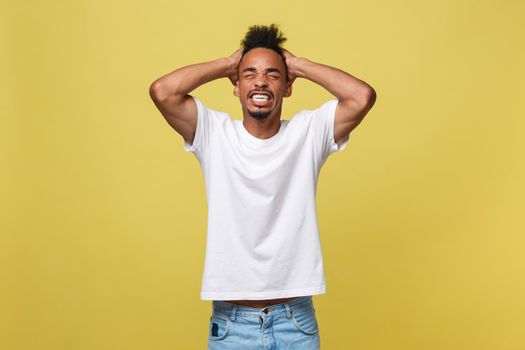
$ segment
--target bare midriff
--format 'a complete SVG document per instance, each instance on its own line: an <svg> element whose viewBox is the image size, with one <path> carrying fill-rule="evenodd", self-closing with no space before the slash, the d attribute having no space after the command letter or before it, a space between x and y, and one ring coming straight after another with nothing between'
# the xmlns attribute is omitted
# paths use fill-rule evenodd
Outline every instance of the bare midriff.
<svg viewBox="0 0 525 350"><path fill-rule="evenodd" d="M296 297L291 297L289 298L274 299L264 300L223 300L226 302L238 305L247 306L257 308L263 308L272 305L286 302L298 298Z"/></svg>

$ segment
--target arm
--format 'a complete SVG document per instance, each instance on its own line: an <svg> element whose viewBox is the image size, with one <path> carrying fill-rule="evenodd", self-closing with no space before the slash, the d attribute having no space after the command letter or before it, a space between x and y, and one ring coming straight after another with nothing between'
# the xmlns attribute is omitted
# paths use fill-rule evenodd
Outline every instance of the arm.
<svg viewBox="0 0 525 350"><path fill-rule="evenodd" d="M350 133L362 120L375 103L376 98L376 94L374 89L366 83L343 71L333 67L313 62L304 58L299 58L284 50L285 57L289 72L289 78L292 82L297 77L305 78L320 85L331 93L339 100L336 108L334 126L334 140L336 143Z"/></svg>
<svg viewBox="0 0 525 350"><path fill-rule="evenodd" d="M197 123L197 108L195 102L189 93L196 88L206 83L219 78L228 77L233 83L237 78L237 69L241 54L241 50L238 50L231 56L203 63L196 64L183 67L157 79L150 85L149 92L151 98L170 126L174 128L188 143L192 144L195 135Z"/></svg>

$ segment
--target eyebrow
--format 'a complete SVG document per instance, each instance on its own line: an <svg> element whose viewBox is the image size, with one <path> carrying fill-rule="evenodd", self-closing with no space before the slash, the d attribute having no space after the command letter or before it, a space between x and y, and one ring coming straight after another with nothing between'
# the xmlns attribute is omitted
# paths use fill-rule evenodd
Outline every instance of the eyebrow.
<svg viewBox="0 0 525 350"><path fill-rule="evenodd" d="M265 71L266 73L275 72L281 73L279 69L277 68L266 68ZM250 68L246 68L241 72L243 73L248 71L251 72L256 72L256 68L252 67L248 67Z"/></svg>

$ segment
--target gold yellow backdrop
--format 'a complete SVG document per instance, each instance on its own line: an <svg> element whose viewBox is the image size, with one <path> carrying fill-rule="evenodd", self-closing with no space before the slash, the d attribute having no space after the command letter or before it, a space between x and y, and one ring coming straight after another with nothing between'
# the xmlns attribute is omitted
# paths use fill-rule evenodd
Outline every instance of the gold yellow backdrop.
<svg viewBox="0 0 525 350"><path fill-rule="evenodd" d="M340 68L370 83L379 94L376 105L352 135L347 149L330 157L322 170L318 190L318 209L328 293L314 297L324 349L395 350L504 350L525 349L525 169L524 118L525 6L523 1L263 1L89 1L3 2L1 6L0 161L0 348L8 350L86 350L205 349L211 303L198 299L204 258L207 213L204 184L197 159L183 150L181 137L169 127L148 96L149 85L157 78L181 66L232 54L249 25L278 23L289 39L285 46L296 55ZM227 78L201 87L195 92L209 107L229 112L236 120L241 118L240 108ZM317 107L331 96L313 82L297 80L292 97L285 101L284 120L300 109Z"/></svg>

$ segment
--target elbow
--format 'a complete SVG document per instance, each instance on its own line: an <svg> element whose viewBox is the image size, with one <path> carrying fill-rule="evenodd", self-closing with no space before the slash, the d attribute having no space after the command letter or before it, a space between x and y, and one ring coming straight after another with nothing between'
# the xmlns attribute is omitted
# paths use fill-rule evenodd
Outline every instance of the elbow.
<svg viewBox="0 0 525 350"><path fill-rule="evenodd" d="M163 89L162 83L158 80L156 80L150 85L149 90L149 94L151 98L155 101L159 101L165 99L166 97L165 89Z"/></svg>
<svg viewBox="0 0 525 350"><path fill-rule="evenodd" d="M376 91L370 86L366 86L368 87L364 88L358 100L359 101L359 105L364 109L368 111L372 108L376 101L377 97Z"/></svg>
<svg viewBox="0 0 525 350"><path fill-rule="evenodd" d="M162 81L162 78L156 80L150 85L149 90L149 94L153 101L158 102L164 102L168 100L178 99L183 98L186 94L181 92L176 82L169 85L168 86L168 82L164 81Z"/></svg>
<svg viewBox="0 0 525 350"><path fill-rule="evenodd" d="M367 109L368 109L372 108L376 101L377 97L376 90L371 87L370 87L366 90L368 90L366 94L366 105Z"/></svg>

